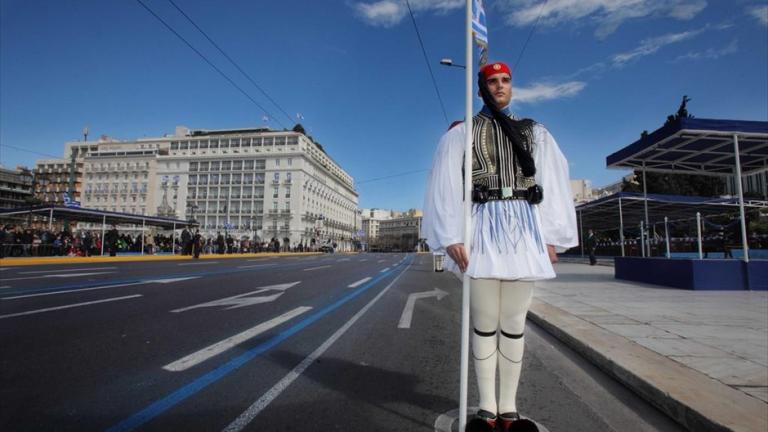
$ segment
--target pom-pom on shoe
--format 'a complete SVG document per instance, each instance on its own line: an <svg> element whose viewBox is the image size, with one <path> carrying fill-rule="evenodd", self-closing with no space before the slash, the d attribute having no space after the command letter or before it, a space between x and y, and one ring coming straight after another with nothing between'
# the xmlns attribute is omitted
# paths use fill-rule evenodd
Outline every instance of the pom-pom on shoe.
<svg viewBox="0 0 768 432"><path fill-rule="evenodd" d="M468 422L465 428L465 432L493 432L496 430L497 416L489 411L483 410L479 410L475 416Z"/></svg>
<svg viewBox="0 0 768 432"><path fill-rule="evenodd" d="M500 414L499 418L500 430L503 432L539 432L539 429L534 422L528 419L521 419L517 412L513 412Z"/></svg>

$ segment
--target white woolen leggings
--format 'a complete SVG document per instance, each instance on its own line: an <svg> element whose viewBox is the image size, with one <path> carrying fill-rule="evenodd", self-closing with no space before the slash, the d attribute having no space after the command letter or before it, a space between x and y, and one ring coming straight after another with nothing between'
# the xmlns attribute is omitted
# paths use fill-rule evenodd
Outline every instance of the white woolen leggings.
<svg viewBox="0 0 768 432"><path fill-rule="evenodd" d="M520 376L524 346L523 334L527 312L532 298L534 283L523 281L505 281L493 279L471 279L470 294L472 328L472 350L480 397L479 408L494 413L516 412L516 396ZM496 401L495 382L497 362L499 369L500 381L499 400L498 407Z"/></svg>

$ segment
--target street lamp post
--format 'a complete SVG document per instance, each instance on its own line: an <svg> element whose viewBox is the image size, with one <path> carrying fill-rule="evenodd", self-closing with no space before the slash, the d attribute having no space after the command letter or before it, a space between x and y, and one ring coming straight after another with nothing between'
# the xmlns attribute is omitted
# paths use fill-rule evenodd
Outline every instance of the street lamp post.
<svg viewBox="0 0 768 432"><path fill-rule="evenodd" d="M461 69L466 69L466 66L458 64L454 64L452 59L448 58L445 58L441 59L440 64L445 66L463 68Z"/></svg>

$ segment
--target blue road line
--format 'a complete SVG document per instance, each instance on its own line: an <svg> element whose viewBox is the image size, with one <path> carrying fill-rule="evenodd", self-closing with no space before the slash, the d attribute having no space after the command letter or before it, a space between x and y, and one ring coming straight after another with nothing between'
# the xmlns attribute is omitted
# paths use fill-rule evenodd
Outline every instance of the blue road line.
<svg viewBox="0 0 768 432"><path fill-rule="evenodd" d="M188 398L194 395L209 385L219 380L261 354L274 347L363 293L411 261L402 263L386 273L381 274L359 288L342 297L333 303L315 312L292 326L262 343L199 377L164 397L152 403L140 411L106 430L106 432L116 432L131 431L143 425Z"/></svg>
<svg viewBox="0 0 768 432"><path fill-rule="evenodd" d="M299 266L305 264L301 262L291 262L293 263L278 264L267 266L263 268L249 268L239 269L229 268L221 270L210 271L203 271L192 273L180 273L169 275L148 276L144 278L136 279L127 279L85 283L80 283L60 286L56 287L36 288L27 289L21 288L14 290L1 293L3 297L18 295L32 294L59 291L64 292L71 290L101 286L106 286L128 284L135 284L150 281L180 278L187 277L199 277L214 276L222 274L232 274L246 272L255 272L265 270L271 270Z"/></svg>

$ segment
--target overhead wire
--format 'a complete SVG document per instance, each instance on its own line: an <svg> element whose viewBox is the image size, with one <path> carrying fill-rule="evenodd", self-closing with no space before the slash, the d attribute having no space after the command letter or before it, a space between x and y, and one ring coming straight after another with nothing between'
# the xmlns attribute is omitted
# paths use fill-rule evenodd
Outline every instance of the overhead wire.
<svg viewBox="0 0 768 432"><path fill-rule="evenodd" d="M273 118L279 123L282 128L286 126L276 118L264 107L260 104L249 94L236 83L189 42L182 36L171 26L151 9L141 0L136 0L139 4L158 20L170 31L180 39L209 65L255 105L271 118Z"/></svg>
<svg viewBox="0 0 768 432"><path fill-rule="evenodd" d="M404 172L387 176L380 177L368 179L356 182L358 185L371 182L392 178L415 174L418 173L430 171L430 169L419 169L421 170L416 170Z"/></svg>
<svg viewBox="0 0 768 432"><path fill-rule="evenodd" d="M172 0L167 1L192 24L216 49L249 81L273 104L277 107L283 115L285 115L289 122L293 122L293 118L259 85L255 81L252 77L241 68L239 64L232 59L196 22L186 13Z"/></svg>
<svg viewBox="0 0 768 432"><path fill-rule="evenodd" d="M515 72L517 71L517 67L520 61L521 60L529 42L533 34L537 27L542 15L543 11L545 7L549 0L545 0L540 8L538 16L533 26L530 31L526 40L516 61L515 62L512 70Z"/></svg>
<svg viewBox="0 0 768 432"><path fill-rule="evenodd" d="M3 147L10 148L19 151L35 154L48 157L51 157L55 159L59 159L63 158L61 156L57 156L50 154L36 151L23 148L7 144L0 144L0 148Z"/></svg>
<svg viewBox="0 0 768 432"><path fill-rule="evenodd" d="M406 0L406 4L412 21L415 29L416 33L423 55L424 59L432 81L443 115L447 124L450 124L444 105L443 101L436 82L426 51L423 41L421 37L419 29L410 5L410 1Z"/></svg>

